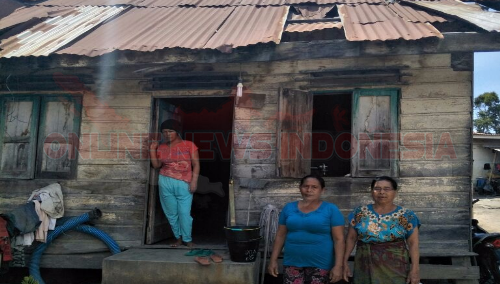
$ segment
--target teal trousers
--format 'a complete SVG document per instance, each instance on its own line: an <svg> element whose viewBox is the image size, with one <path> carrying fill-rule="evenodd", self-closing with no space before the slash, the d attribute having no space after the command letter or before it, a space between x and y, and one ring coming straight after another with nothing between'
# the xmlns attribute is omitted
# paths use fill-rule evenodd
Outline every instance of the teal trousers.
<svg viewBox="0 0 500 284"><path fill-rule="evenodd" d="M189 190L189 186L187 182L160 175L158 184L159 186L159 195L162 208L169 222L176 240L182 237L183 242L192 242L192 235L191 237L193 219L190 212L192 203L193 195Z"/></svg>

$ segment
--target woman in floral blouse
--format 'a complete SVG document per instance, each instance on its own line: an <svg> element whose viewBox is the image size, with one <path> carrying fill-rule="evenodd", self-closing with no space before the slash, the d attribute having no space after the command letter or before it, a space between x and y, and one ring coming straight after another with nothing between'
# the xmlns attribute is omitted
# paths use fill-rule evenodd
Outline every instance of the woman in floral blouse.
<svg viewBox="0 0 500 284"><path fill-rule="evenodd" d="M355 208L349 216L350 224L346 240L346 249L344 257L344 279L348 282L348 277L352 276L348 264L349 257L355 246L357 246L354 263L354 284L384 284L388 283L397 284L416 284L420 283L419 262L419 241L418 232L420 224L418 217L412 211L397 205L393 203L397 193L397 182L390 177L382 176L373 180L371 184L371 195L375 203Z"/></svg>

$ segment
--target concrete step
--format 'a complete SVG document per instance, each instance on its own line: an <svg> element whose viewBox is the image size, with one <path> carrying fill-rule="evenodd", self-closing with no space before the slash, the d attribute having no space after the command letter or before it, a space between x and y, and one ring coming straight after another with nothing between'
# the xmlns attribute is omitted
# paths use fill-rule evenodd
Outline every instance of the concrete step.
<svg viewBox="0 0 500 284"><path fill-rule="evenodd" d="M103 262L102 277L102 284L152 284L165 283L188 284L258 284L260 256L256 262L232 262L229 257L229 252L226 250L212 250L224 258L223 263L212 263L207 266L203 266L194 261L194 256L184 256L190 250L182 249L131 249L124 252L105 258Z"/></svg>

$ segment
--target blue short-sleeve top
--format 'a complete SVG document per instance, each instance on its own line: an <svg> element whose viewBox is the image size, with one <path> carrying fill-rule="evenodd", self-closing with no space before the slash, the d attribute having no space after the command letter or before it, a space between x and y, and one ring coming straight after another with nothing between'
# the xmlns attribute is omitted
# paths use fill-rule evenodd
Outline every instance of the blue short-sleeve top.
<svg viewBox="0 0 500 284"><path fill-rule="evenodd" d="M420 222L416 214L410 210L399 206L392 212L385 214L379 214L374 211L372 203L371 204L355 208L348 218L351 226L355 229L358 235L358 240L367 243L388 242L407 239L413 233L415 228L420 227Z"/></svg>
<svg viewBox="0 0 500 284"><path fill-rule="evenodd" d="M287 233L284 248L284 259L283 264L288 266L305 267L312 267L330 270L334 265L334 242L332 236L332 227L339 226L344 226L344 218L337 206L331 203L323 201L318 209L308 213L304 213L298 209L298 201L286 204L280 214L279 219L279 225L285 225L287 229Z"/></svg>

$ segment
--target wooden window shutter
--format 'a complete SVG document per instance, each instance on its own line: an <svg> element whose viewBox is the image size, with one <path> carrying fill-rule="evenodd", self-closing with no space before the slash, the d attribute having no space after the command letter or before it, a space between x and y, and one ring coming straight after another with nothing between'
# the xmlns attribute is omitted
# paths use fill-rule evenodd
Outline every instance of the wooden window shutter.
<svg viewBox="0 0 500 284"><path fill-rule="evenodd" d="M76 171L78 152L79 132L81 113L81 98L73 96L50 96L48 97L43 97L41 105L41 116L40 116L36 174L36 178L72 178L76 176Z"/></svg>
<svg viewBox="0 0 500 284"><path fill-rule="evenodd" d="M313 99L312 94L304 91L287 89L281 89L279 97L279 116L277 137L278 147L277 152L278 156L277 161L278 176L298 178L302 177L310 173L311 163L312 121L313 105Z"/></svg>
<svg viewBox="0 0 500 284"><path fill-rule="evenodd" d="M34 177L34 171L37 131L39 112L39 98L35 97L21 96L5 96L0 99L0 161L0 178L9 178L30 179Z"/></svg>
<svg viewBox="0 0 500 284"><path fill-rule="evenodd" d="M376 89L374 90L355 90L353 96L353 110L352 114L353 128L353 135L351 143L351 173L353 177L369 177L385 175L392 176L398 176L398 162L399 158L398 151L398 91L391 89Z"/></svg>

